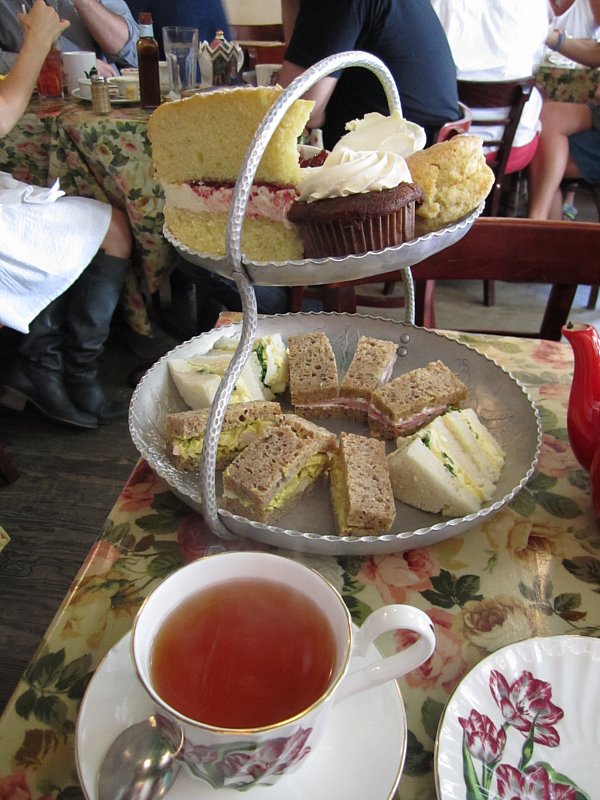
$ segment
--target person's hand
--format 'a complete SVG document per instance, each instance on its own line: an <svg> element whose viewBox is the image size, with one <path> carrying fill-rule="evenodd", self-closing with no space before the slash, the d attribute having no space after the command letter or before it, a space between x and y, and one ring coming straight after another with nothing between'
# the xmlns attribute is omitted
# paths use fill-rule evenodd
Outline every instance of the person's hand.
<svg viewBox="0 0 600 800"><path fill-rule="evenodd" d="M18 17L26 38L31 38L38 42L40 47L49 50L51 46L70 25L69 20L62 20L54 9L46 4L44 0L34 0L33 4L29 13L20 13Z"/></svg>
<svg viewBox="0 0 600 800"><path fill-rule="evenodd" d="M114 77L119 74L117 70L112 65L101 59L96 59L96 68L99 75L106 78Z"/></svg>

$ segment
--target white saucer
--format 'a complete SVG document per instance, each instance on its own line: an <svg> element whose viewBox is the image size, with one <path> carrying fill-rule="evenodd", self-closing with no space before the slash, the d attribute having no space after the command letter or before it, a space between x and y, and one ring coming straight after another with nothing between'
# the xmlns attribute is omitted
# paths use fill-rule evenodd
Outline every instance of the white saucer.
<svg viewBox="0 0 600 800"><path fill-rule="evenodd" d="M597 797L598 770L597 759L600 742L600 718L597 699L600 691L600 640L583 636L560 635L548 637L533 638L502 648L484 659L467 674L450 698L440 722L436 744L435 768L438 800L446 800L487 795L468 794L466 774L472 782L481 781L483 773L481 761L463 752L463 729L458 719L468 720L473 711L488 717L494 727L489 733L489 740L498 743L497 732L504 727L506 741L489 787L489 796L496 797L498 770L502 764L514 768L519 766L529 731L521 732L514 725L508 724L491 691L490 679L493 671L501 676L509 687L526 672L547 686L537 684L538 718L537 732L545 716L547 726L545 742L535 740L528 765L544 763L554 776L553 781L577 786L583 793L577 797ZM528 692L522 691L516 713L517 721L530 719L535 712L528 713ZM547 716L549 709L555 718Z"/></svg>
<svg viewBox="0 0 600 800"><path fill-rule="evenodd" d="M125 98L120 97L111 95L110 98L111 105L118 106L139 105L140 101L139 98L135 99ZM91 103L91 98L86 98L81 96L80 89L75 89L70 95L79 101Z"/></svg>
<svg viewBox="0 0 600 800"><path fill-rule="evenodd" d="M400 780L406 749L406 720L403 702L397 683L393 681L350 697L334 709L328 730L318 748L299 769L273 786L253 787L249 795L254 800L329 800L334 797L350 800L391 800ZM81 785L87 800L97 800L96 781L102 758L109 745L122 730L152 714L151 703L135 677L129 647L131 634L127 634L107 655L97 669L88 687L80 708L76 732L76 762ZM169 800L240 800L240 792L230 789L213 789L202 781L191 777L185 769L181 771L168 796ZM382 657L373 646L367 660L376 661Z"/></svg>

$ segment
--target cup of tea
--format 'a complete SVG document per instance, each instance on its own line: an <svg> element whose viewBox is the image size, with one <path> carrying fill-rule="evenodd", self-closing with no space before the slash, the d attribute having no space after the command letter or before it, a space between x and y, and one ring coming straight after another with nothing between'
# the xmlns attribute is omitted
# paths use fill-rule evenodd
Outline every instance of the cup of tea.
<svg viewBox="0 0 600 800"><path fill-rule="evenodd" d="M62 54L63 68L65 82L68 94L72 95L74 91L79 88L79 79L89 78L91 70L96 67L96 53L93 51L68 51Z"/></svg>
<svg viewBox="0 0 600 800"><path fill-rule="evenodd" d="M339 592L318 572L298 562L268 553L221 553L188 564L166 578L144 602L133 625L132 654L136 674L153 703L156 714L167 735L185 737L180 756L191 775L209 783L213 788L248 789L255 785L269 785L296 769L317 748L335 704L358 692L399 677L419 666L434 652L435 640L432 624L425 613L408 605L389 605L372 612L360 629L354 628L347 608ZM397 630L412 631L417 639L404 650L374 662L364 659L372 642L384 633Z"/></svg>
<svg viewBox="0 0 600 800"><path fill-rule="evenodd" d="M261 64L257 64L255 68L257 86L273 86L277 84L279 79L279 75L282 65L278 64L263 63Z"/></svg>

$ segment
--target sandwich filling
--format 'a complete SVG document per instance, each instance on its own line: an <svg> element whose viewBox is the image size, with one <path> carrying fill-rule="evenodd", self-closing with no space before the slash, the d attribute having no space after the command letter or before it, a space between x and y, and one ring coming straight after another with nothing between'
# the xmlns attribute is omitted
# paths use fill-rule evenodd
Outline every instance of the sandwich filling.
<svg viewBox="0 0 600 800"><path fill-rule="evenodd" d="M227 215L231 205L235 183L231 182L193 180L185 183L164 183L165 208L184 210L196 213L221 214ZM287 213L297 196L297 192L293 187L264 183L253 184L244 216L255 219L260 218L283 224L287 228L293 228L287 218Z"/></svg>
<svg viewBox="0 0 600 800"><path fill-rule="evenodd" d="M403 435L425 425L449 409L449 404L444 404L423 409L417 413L403 419L394 419L393 417L382 412L374 406L369 404L368 409L369 417L384 426L390 435L395 437Z"/></svg>
<svg viewBox="0 0 600 800"><path fill-rule="evenodd" d="M253 442L262 437L271 426L275 423L275 419L256 419L251 422L220 430L217 459L226 458L230 460L236 454ZM205 437L203 433L189 438L177 436L173 437L172 444L173 455L188 458L200 457Z"/></svg>

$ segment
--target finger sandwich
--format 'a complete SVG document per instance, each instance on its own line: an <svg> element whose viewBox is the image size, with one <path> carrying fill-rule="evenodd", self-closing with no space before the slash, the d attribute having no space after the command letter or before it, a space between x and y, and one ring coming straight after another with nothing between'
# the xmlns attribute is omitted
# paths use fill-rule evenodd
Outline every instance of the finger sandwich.
<svg viewBox="0 0 600 800"><path fill-rule="evenodd" d="M335 356L330 341L324 332L317 331L305 334L293 335L288 338L289 384L291 402L296 414L306 417L330 416L339 413L338 396L338 374Z"/></svg>
<svg viewBox="0 0 600 800"><path fill-rule="evenodd" d="M472 409L452 411L436 419L411 436L398 438L396 451L388 456L388 464L393 492L396 499L420 509L450 517L461 517L478 511L493 497L504 461L503 450L490 432L482 424Z"/></svg>
<svg viewBox="0 0 600 800"><path fill-rule="evenodd" d="M394 439L399 436L408 436L452 407L458 407L466 399L468 392L466 385L439 360L399 376L373 392L368 414L369 428L372 436Z"/></svg>
<svg viewBox="0 0 600 800"><path fill-rule="evenodd" d="M339 388L339 403L346 416L366 421L373 391L390 380L397 356L397 345L393 342L365 336L361 336L358 341L353 358L344 376Z"/></svg>
<svg viewBox="0 0 600 800"><path fill-rule="evenodd" d="M261 437L272 427L283 419L279 402L258 401L247 403L235 403L228 406L225 412L217 446L216 469L223 469L247 446ZM186 471L200 471L201 458L210 408L167 414L165 432L178 469Z"/></svg>
<svg viewBox="0 0 600 800"><path fill-rule="evenodd" d="M297 415L285 415L281 423L271 428L262 438L245 448L223 472L223 484L222 507L237 515L266 524L272 523L284 515L306 495L329 467L330 453L336 449L336 436L327 430Z"/></svg>
<svg viewBox="0 0 600 800"><path fill-rule="evenodd" d="M386 449L383 441L349 433L341 432L338 451L332 459L330 469L330 494L337 532L342 536L363 536L376 535L390 530L395 518L395 504L386 457Z"/></svg>

